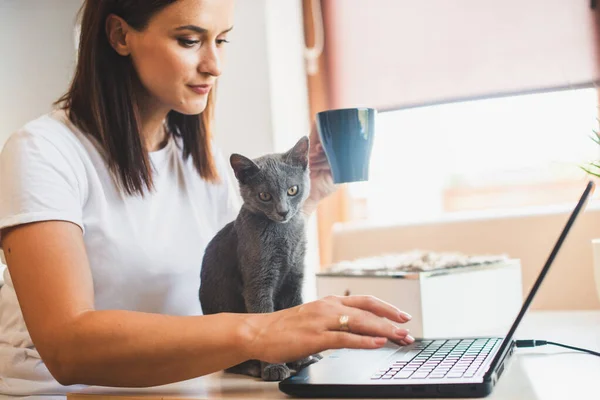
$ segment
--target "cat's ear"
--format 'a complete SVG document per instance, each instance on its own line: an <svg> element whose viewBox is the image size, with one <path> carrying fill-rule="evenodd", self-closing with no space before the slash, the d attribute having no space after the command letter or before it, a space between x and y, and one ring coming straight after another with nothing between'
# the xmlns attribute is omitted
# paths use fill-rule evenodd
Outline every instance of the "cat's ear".
<svg viewBox="0 0 600 400"><path fill-rule="evenodd" d="M287 152L284 156L285 161L293 165L302 166L303 169L306 169L308 165L309 145L310 144L308 136L303 136L294 146L294 147Z"/></svg>
<svg viewBox="0 0 600 400"><path fill-rule="evenodd" d="M259 172L259 167L250 159L246 157L235 153L230 156L230 163L234 171L236 177L240 183L244 184L254 175Z"/></svg>

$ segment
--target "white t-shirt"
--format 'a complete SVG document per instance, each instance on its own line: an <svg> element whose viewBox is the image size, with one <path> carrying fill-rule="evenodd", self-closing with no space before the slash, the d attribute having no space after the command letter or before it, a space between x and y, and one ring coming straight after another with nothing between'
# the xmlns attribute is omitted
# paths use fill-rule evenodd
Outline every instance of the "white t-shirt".
<svg viewBox="0 0 600 400"><path fill-rule="evenodd" d="M185 316L202 314L198 296L200 269L205 247L219 229L235 218L239 209L239 201L228 167L220 153L215 149L216 164L222 182L215 184L204 181L195 170L191 157L184 162L178 141L172 138L165 147L149 154L156 171L154 177L155 190L144 197L124 195L118 188L94 139L90 139L73 126L62 111L54 111L27 124L8 139L0 156L0 228L37 221L52 220L70 221L81 227L94 285L95 308L99 310L116 309ZM69 390L54 380L41 360L26 329L8 270L4 273L5 285L0 288L0 395L62 394Z"/></svg>

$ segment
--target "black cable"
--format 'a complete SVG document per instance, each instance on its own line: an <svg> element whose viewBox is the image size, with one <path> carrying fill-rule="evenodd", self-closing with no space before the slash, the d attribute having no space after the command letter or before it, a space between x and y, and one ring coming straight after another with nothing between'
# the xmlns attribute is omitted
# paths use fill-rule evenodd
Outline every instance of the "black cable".
<svg viewBox="0 0 600 400"><path fill-rule="evenodd" d="M553 345L587 353L597 356L600 356L600 353L590 350L576 347L554 342L541 340L516 340L516 347L519 348L536 347L546 345Z"/></svg>

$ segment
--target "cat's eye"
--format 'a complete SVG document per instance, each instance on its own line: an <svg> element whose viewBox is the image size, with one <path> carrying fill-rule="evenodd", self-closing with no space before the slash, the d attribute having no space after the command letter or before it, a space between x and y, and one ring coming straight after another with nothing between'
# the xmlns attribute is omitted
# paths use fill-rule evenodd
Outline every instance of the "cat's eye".
<svg viewBox="0 0 600 400"><path fill-rule="evenodd" d="M271 194L266 192L263 192L259 193L259 199L266 202L271 200L272 198Z"/></svg>
<svg viewBox="0 0 600 400"><path fill-rule="evenodd" d="M291 187L287 190L287 194L290 196L295 196L298 192L298 186L296 185Z"/></svg>

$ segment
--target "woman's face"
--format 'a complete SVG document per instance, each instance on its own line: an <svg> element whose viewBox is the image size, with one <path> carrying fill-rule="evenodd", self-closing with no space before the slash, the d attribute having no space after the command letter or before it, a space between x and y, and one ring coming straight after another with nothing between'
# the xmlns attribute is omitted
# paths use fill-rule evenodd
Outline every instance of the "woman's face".
<svg viewBox="0 0 600 400"><path fill-rule="evenodd" d="M139 32L129 28L126 40L134 66L146 92L154 106L188 115L199 114L205 109L209 92L213 90L217 78L221 73L224 51L227 41L227 35L233 24L233 0L179 0L153 16L144 30Z"/></svg>

